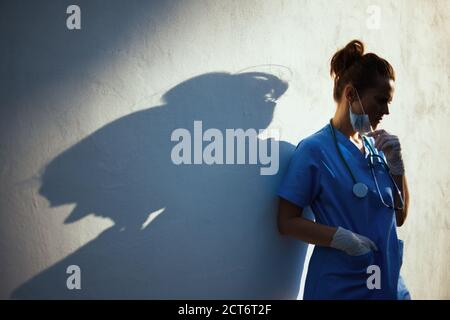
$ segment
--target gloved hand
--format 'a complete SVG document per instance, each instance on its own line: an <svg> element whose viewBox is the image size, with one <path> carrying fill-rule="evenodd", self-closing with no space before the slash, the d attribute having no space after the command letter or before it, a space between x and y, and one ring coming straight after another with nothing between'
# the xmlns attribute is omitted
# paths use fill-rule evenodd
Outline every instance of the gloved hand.
<svg viewBox="0 0 450 320"><path fill-rule="evenodd" d="M330 247L338 249L343 251L352 256L356 256L365 254L372 250L378 251L378 249L374 242L368 238L341 227L339 227L335 233L331 242Z"/></svg>
<svg viewBox="0 0 450 320"><path fill-rule="evenodd" d="M372 136L375 140L375 147L380 150L385 154L386 158L390 171L392 175L404 175L404 166L401 153L401 146L398 137L390 134L382 129L380 130L376 130L367 134L367 136Z"/></svg>

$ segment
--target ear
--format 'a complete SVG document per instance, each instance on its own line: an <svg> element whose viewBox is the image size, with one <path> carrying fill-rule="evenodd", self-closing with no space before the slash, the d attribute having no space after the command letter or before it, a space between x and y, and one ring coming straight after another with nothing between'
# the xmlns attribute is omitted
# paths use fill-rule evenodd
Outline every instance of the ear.
<svg viewBox="0 0 450 320"><path fill-rule="evenodd" d="M352 84L349 83L345 85L343 92L343 94L347 100L348 101L353 102L355 100L356 96L354 88L352 85Z"/></svg>

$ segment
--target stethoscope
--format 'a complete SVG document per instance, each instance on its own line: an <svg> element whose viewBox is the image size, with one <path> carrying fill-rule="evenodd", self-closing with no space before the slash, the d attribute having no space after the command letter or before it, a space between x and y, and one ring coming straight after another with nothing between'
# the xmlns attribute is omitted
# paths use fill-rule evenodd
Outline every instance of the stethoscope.
<svg viewBox="0 0 450 320"><path fill-rule="evenodd" d="M376 154L374 150L370 144L365 136L362 136L363 142L366 147L368 147L369 153L369 159L368 164L370 168L376 187L378 194L383 205L389 208L396 210L402 210L404 207L404 203L403 198L399 189L390 172L389 167L385 161L380 155ZM383 197L380 191L377 179L374 170L374 158L378 159L378 163L381 163L382 167L386 170L399 196L401 203L401 207L395 207L394 205L390 205L385 202ZM332 134L335 146L342 161L350 174L353 181L353 193L356 197L361 198L366 197L368 193L368 189L367 185L361 182L357 182L355 177L348 164L344 158L338 145L333 125L332 124L332 119L330 119L330 124L329 124Z"/></svg>

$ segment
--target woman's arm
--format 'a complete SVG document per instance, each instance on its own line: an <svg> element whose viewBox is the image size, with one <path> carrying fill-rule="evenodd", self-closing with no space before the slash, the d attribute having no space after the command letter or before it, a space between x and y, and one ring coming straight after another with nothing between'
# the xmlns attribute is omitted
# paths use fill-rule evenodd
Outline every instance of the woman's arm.
<svg viewBox="0 0 450 320"><path fill-rule="evenodd" d="M393 178L399 189L402 195L404 202L404 206L403 210L396 210L396 217L397 225L401 227L404 223L406 219L408 213L409 203L409 193L407 184L406 177L405 175L393 175ZM401 203L399 195L396 192L394 198L395 204L395 206L401 206Z"/></svg>
<svg viewBox="0 0 450 320"><path fill-rule="evenodd" d="M337 228L316 223L302 217L303 209L292 203L280 197L279 198L279 206L277 219L279 232L283 235L289 235L294 237L299 240L309 243L322 246L329 246L337 229Z"/></svg>

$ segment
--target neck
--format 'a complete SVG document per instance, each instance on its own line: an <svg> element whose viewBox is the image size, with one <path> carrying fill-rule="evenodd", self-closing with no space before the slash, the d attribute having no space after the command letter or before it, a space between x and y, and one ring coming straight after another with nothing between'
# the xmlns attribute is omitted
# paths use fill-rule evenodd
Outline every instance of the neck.
<svg viewBox="0 0 450 320"><path fill-rule="evenodd" d="M355 132L350 122L349 114L348 110L349 109L342 106L338 106L338 107L333 118L332 119L332 123L333 127L337 129L350 139L354 141L359 141L362 139L361 138L358 132Z"/></svg>

